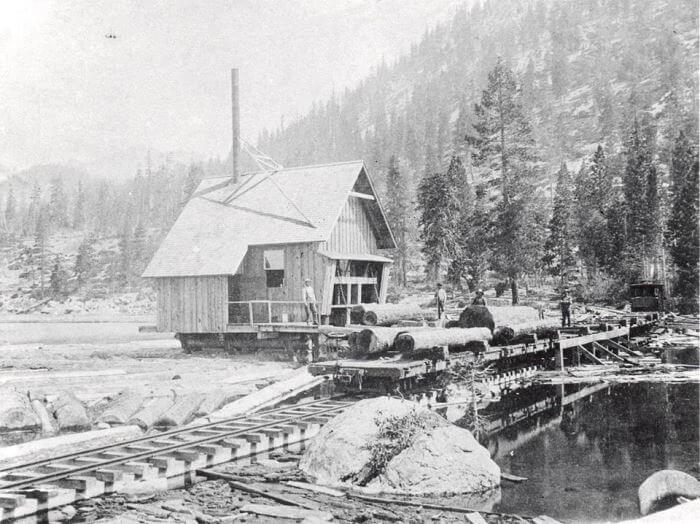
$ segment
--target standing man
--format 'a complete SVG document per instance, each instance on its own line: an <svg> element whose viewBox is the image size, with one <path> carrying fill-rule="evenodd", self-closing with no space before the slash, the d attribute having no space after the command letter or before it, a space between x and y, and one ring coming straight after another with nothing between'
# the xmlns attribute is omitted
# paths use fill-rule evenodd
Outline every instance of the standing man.
<svg viewBox="0 0 700 524"><path fill-rule="evenodd" d="M302 294L303 294L302 298L305 308L307 317L306 321L308 325L313 321L314 326L319 324L317 307L316 302L315 292L311 284L311 280L307 278L304 282L305 283Z"/></svg>
<svg viewBox="0 0 700 524"><path fill-rule="evenodd" d="M437 283L437 290L435 296L437 304L437 312L438 320L442 319L444 312L444 307L446 299L446 293L443 288L441 283Z"/></svg>
<svg viewBox="0 0 700 524"><path fill-rule="evenodd" d="M565 289L561 300L560 305L562 317L562 327L570 327L571 325L570 313L571 305L571 298L569 294L568 289Z"/></svg>
<svg viewBox="0 0 700 524"><path fill-rule="evenodd" d="M484 293L482 289L478 289L476 293L476 295L472 302L472 305L486 306L486 303L484 297Z"/></svg>

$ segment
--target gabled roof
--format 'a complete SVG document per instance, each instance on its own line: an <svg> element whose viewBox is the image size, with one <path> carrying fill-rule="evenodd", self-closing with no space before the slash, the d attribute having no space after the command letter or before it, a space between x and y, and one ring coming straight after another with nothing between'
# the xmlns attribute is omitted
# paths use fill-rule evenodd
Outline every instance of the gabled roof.
<svg viewBox="0 0 700 524"><path fill-rule="evenodd" d="M394 248L395 242L362 161L293 168L244 175L236 186L231 185L229 178L205 179L185 207L144 272L143 277L162 277L234 274L245 255L249 246L324 241L328 240L351 191L360 183L364 192L373 194L375 200L363 201L380 248Z"/></svg>

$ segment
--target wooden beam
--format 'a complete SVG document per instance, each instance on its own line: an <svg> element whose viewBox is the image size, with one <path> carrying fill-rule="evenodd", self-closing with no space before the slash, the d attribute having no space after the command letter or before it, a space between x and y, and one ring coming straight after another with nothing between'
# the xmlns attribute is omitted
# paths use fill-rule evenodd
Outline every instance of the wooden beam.
<svg viewBox="0 0 700 524"><path fill-rule="evenodd" d="M614 358L614 359L636 366L644 367L639 363L618 355L608 349L604 346L594 341L593 346Z"/></svg>
<svg viewBox="0 0 700 524"><path fill-rule="evenodd" d="M563 349L574 347L581 345L589 344L595 341L605 341L616 338L627 336L629 332L629 327L622 327L613 330L575 337L565 338L560 338L558 342L559 346Z"/></svg>
<svg viewBox="0 0 700 524"><path fill-rule="evenodd" d="M366 200L370 200L372 201L376 200L374 196L369 194L352 191L349 194L349 196Z"/></svg>
<svg viewBox="0 0 700 524"><path fill-rule="evenodd" d="M578 348L581 352L591 360L596 363L602 365L605 363L599 359L592 353L582 346L579 345Z"/></svg>

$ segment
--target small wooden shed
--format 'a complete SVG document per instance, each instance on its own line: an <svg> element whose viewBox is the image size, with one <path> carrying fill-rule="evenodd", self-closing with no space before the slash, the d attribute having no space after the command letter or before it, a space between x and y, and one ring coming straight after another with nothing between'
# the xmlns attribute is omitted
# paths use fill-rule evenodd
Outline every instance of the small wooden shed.
<svg viewBox="0 0 700 524"><path fill-rule="evenodd" d="M380 254L380 250L395 248L395 242L370 177L361 161L282 169L245 175L235 185L230 178L207 179L202 182L163 241L143 275L154 280L157 293L157 330L181 333L230 333L268 330L305 332L308 328L303 298L304 280L311 279L323 324L346 325L352 304L385 301L391 260Z"/></svg>

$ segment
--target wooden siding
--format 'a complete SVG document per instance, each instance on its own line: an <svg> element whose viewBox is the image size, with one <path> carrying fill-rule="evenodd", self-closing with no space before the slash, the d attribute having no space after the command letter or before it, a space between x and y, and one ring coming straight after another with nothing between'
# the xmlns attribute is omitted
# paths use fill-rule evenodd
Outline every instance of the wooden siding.
<svg viewBox="0 0 700 524"><path fill-rule="evenodd" d="M240 301L255 300L290 301L295 302L302 301L302 291L306 277L311 279L316 295L317 300L321 307L321 314L330 314L330 296L333 290L327 291L328 273L334 274L335 262L323 256L318 254L319 243L292 244L265 246L254 246L250 247L237 273L240 277ZM282 287L268 288L266 284L266 278L263 260L264 250L284 249L284 282Z"/></svg>
<svg viewBox="0 0 700 524"><path fill-rule="evenodd" d="M361 199L350 197L346 203L332 232L329 240L323 249L335 252L343 253L366 254L373 254L377 253L377 241Z"/></svg>
<svg viewBox="0 0 700 524"><path fill-rule="evenodd" d="M388 290L388 286L390 278L390 264L386 263L382 265L382 272L381 277L379 294L378 301L381 304L385 304Z"/></svg>
<svg viewBox="0 0 700 524"><path fill-rule="evenodd" d="M157 327L159 331L186 333L220 333L226 331L227 319L227 276L199 276L197 277L156 278L157 300Z"/></svg>

